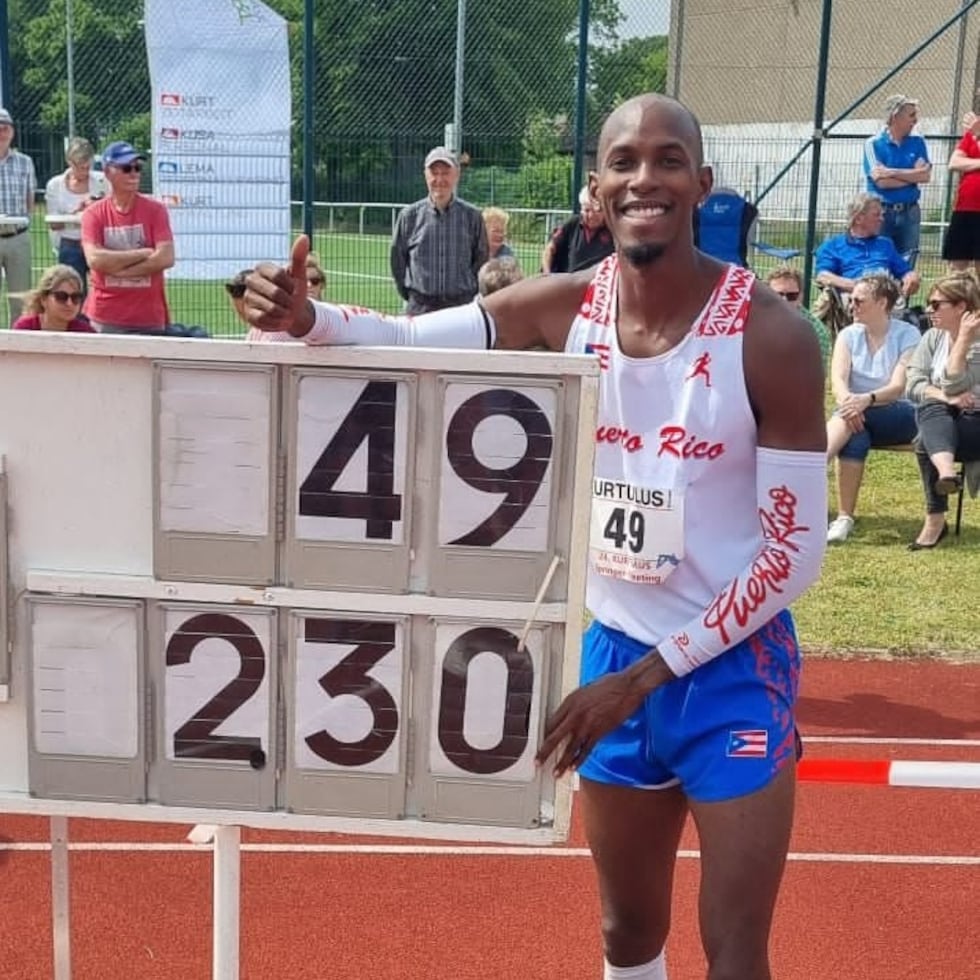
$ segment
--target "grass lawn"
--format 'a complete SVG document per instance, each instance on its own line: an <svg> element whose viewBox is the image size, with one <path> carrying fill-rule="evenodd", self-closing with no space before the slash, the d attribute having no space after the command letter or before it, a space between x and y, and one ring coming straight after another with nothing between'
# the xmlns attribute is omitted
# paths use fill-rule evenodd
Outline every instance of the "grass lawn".
<svg viewBox="0 0 980 980"><path fill-rule="evenodd" d="M924 505L917 465L911 453L871 451L858 504L855 528L846 543L828 546L821 580L793 607L803 648L832 655L875 650L898 656L926 654L980 662L980 608L974 583L980 582L980 499L964 498L962 536L952 537L956 500L950 497L950 536L933 551L909 552L905 545L915 537L921 525ZM836 513L832 470L829 475L831 512Z"/></svg>
<svg viewBox="0 0 980 980"><path fill-rule="evenodd" d="M980 602L976 599L980 577L980 500L965 499L962 537L950 537L935 551L908 552L905 545L915 537L922 519L923 501L916 462L910 453L872 452L868 463L854 531L846 543L829 547L821 580L794 607L801 640L805 650L837 655L869 651L897 656L928 655L980 661ZM394 312L402 306L388 275L388 236L341 234L315 236L315 248L328 275L328 294L338 301ZM167 289L174 321L207 325L213 336L240 337L244 331L232 313L222 283L169 280ZM515 249L525 270L538 269L541 242L518 242ZM39 219L33 229L36 263L48 260L47 235ZM935 257L923 258L925 280L940 272ZM831 511L835 506L831 471Z"/></svg>

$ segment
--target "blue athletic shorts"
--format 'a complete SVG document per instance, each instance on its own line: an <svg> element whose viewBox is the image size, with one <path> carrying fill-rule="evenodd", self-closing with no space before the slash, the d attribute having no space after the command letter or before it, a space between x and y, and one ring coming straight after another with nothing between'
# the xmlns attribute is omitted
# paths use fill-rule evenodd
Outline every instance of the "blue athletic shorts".
<svg viewBox="0 0 980 980"><path fill-rule="evenodd" d="M801 660L791 615L785 610L748 638L687 675L670 681L653 692L626 722L599 741L579 769L581 777L598 782L653 790L679 784L687 797L700 803L731 799L763 789L796 755L795 709ZM647 653L651 647L594 621L583 639L581 678L583 684L628 667Z"/></svg>

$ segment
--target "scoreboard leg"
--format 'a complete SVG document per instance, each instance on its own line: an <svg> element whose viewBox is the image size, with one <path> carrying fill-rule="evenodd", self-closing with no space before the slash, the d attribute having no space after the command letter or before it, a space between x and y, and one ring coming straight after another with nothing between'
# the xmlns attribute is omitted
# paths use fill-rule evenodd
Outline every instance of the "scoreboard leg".
<svg viewBox="0 0 980 980"><path fill-rule="evenodd" d="M70 922L69 911L68 820L66 816L51 816L50 821L52 923L54 970L53 974L54 980L71 980Z"/></svg>
<svg viewBox="0 0 980 980"><path fill-rule="evenodd" d="M239 980L240 932L240 852L241 830L240 826L216 826L214 836L213 879L213 980Z"/></svg>

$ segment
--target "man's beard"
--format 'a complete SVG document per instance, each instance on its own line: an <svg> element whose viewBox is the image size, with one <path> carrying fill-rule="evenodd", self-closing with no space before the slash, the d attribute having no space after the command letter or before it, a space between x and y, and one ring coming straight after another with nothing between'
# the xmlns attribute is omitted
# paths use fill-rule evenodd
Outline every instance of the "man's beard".
<svg viewBox="0 0 980 980"><path fill-rule="evenodd" d="M647 243L623 247L622 253L628 263L635 267L648 266L660 258L665 253L665 246L661 244Z"/></svg>

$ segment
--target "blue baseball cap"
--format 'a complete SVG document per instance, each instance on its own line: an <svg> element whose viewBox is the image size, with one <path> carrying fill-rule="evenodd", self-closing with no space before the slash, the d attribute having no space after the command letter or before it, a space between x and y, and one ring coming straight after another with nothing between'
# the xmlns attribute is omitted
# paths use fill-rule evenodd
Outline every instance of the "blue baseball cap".
<svg viewBox="0 0 980 980"><path fill-rule="evenodd" d="M104 166L119 166L131 163L135 160L146 160L146 156L135 149L130 143L123 141L117 141L107 145L102 152L102 161Z"/></svg>

